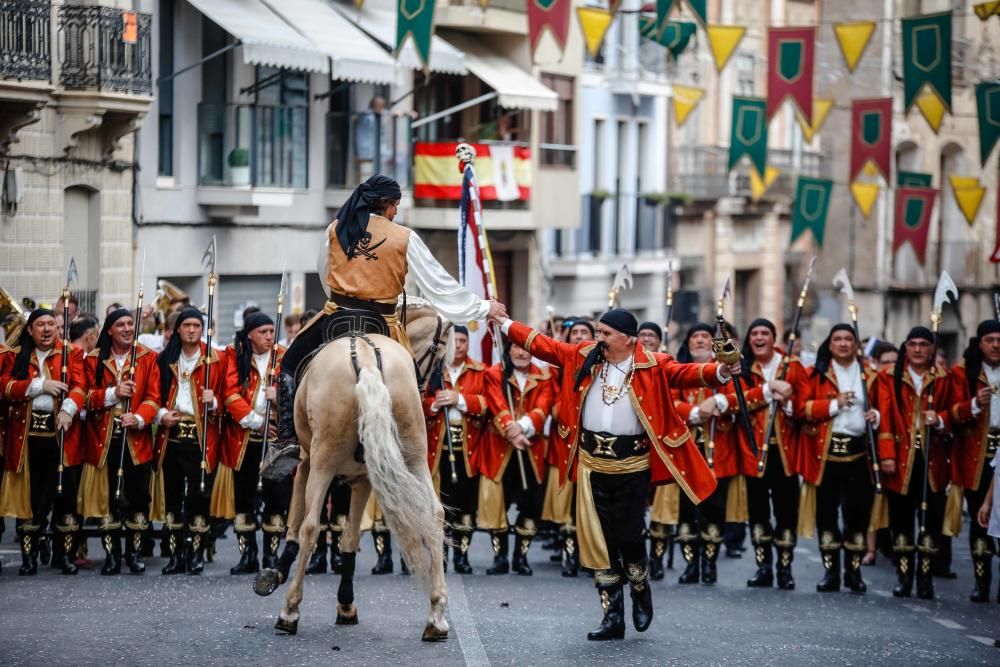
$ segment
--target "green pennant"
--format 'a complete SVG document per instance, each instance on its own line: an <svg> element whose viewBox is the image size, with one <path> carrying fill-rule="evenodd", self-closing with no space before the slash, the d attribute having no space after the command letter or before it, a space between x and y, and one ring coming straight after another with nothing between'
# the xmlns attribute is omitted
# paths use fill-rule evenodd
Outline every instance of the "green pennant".
<svg viewBox="0 0 1000 667"><path fill-rule="evenodd" d="M667 20L675 2L675 0L656 0L656 19L655 26L662 26Z"/></svg>
<svg viewBox="0 0 1000 667"><path fill-rule="evenodd" d="M982 167L985 165L1000 136L1000 80L979 82L976 86L976 95L979 130L979 141Z"/></svg>
<svg viewBox="0 0 1000 667"><path fill-rule="evenodd" d="M744 155L748 155L758 174L765 174L767 151L767 136L766 101L762 98L741 97L733 96L731 123L731 136L728 165L730 171Z"/></svg>
<svg viewBox="0 0 1000 667"><path fill-rule="evenodd" d="M407 35L411 36L425 69L428 67L434 23L434 12L435 4L434 0L398 0L397 11L397 24L396 53L398 54L405 42Z"/></svg>
<svg viewBox="0 0 1000 667"><path fill-rule="evenodd" d="M928 188L932 187L932 175L927 173L907 171L897 171L897 185L901 187L915 187Z"/></svg>
<svg viewBox="0 0 1000 667"><path fill-rule="evenodd" d="M797 184L792 217L792 223L790 243L795 241L807 229L811 230L818 246L823 246L825 227L833 184L831 180L800 176Z"/></svg>
<svg viewBox="0 0 1000 667"><path fill-rule="evenodd" d="M904 105L906 112L911 108L925 84L929 86L948 110L951 111L951 65L952 15L950 11L942 13L902 19L903 47Z"/></svg>
<svg viewBox="0 0 1000 667"><path fill-rule="evenodd" d="M656 40L657 36L658 28L660 24L658 19L653 19L652 17L640 15L639 20L639 30L641 36L650 39Z"/></svg>
<svg viewBox="0 0 1000 667"><path fill-rule="evenodd" d="M697 23L681 21L675 22L669 21L664 24L657 40L662 45L666 47L674 59L676 60L682 52L686 49L697 29Z"/></svg>
<svg viewBox="0 0 1000 667"><path fill-rule="evenodd" d="M696 16L699 23L703 26L707 25L707 0L687 0L687 3L692 11Z"/></svg>

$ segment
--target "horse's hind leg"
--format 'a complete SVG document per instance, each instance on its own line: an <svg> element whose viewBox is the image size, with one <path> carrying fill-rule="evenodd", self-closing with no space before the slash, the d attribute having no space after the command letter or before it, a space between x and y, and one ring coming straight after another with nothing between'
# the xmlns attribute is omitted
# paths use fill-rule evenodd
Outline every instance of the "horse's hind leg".
<svg viewBox="0 0 1000 667"><path fill-rule="evenodd" d="M341 538L341 550L343 563L337 597L338 599L336 625L353 625L358 623L357 609L354 603L354 591L353 584L357 552L360 540L360 527L363 513L371 492L371 485L366 477L360 477L350 481L351 499L348 521Z"/></svg>
<svg viewBox="0 0 1000 667"><path fill-rule="evenodd" d="M310 459L306 458L299 464L293 480L293 487L288 516L288 524L285 544L275 569L262 569L255 578L253 588L258 595L267 596L273 593L280 585L288 580L290 570L300 551L299 530L303 518L305 503L305 491L311 465Z"/></svg>
<svg viewBox="0 0 1000 667"><path fill-rule="evenodd" d="M301 546L311 550L315 544L321 507L334 474L332 467L316 459L317 447L313 442L310 474L305 481L305 493L301 526L297 526L297 537ZM299 559L285 599L285 604L275 625L276 630L296 635L299 616L299 606L303 597L303 583L308 559L304 557Z"/></svg>

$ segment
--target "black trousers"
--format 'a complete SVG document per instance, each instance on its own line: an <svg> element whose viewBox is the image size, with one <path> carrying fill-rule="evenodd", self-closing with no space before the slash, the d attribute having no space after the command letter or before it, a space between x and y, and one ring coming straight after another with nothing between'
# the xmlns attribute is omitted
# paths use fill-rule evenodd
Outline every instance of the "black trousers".
<svg viewBox="0 0 1000 667"><path fill-rule="evenodd" d="M111 437L105 467L109 482L109 504L113 519L122 520L133 517L136 512L148 517L151 502L150 489L152 462L137 465L133 463L131 452L126 449L123 460L121 457L123 441L120 431L114 431ZM117 488L117 473L119 461L123 461L122 491L120 500L116 502L115 495Z"/></svg>
<svg viewBox="0 0 1000 667"><path fill-rule="evenodd" d="M451 466L446 449L442 450L439 462L440 488L440 498L445 510L445 517L446 525L457 526L461 524L463 515L469 515L474 518L476 514L478 495L478 476L469 476L466 471L463 450L455 451L455 463L456 481L452 482L451 473ZM526 467L526 475L530 478L529 482L534 480L533 473ZM515 471L517 476L518 490L520 490L520 473ZM517 461L512 461L507 468L516 467ZM509 493L505 484L504 491L506 500ZM540 513L540 505L535 515L536 520ZM519 503L519 509L523 510Z"/></svg>
<svg viewBox="0 0 1000 667"><path fill-rule="evenodd" d="M981 527L976 519L977 514L989 490L994 478L994 471L988 460L983 464L978 487L974 489L963 489L969 515L973 518L970 522L969 541L970 549L974 554L977 541L984 541L990 554L997 554L997 539L989 535L986 529Z"/></svg>
<svg viewBox="0 0 1000 667"><path fill-rule="evenodd" d="M252 439L248 440L241 468L234 470L234 504L236 513L252 517L256 515L257 505L257 485L260 459L263 446L263 441ZM261 511L262 516L277 515L286 516L289 508L292 493L293 477L289 476L284 480L277 482L264 478L262 482L261 497L263 504Z"/></svg>
<svg viewBox="0 0 1000 667"><path fill-rule="evenodd" d="M645 545L645 523L646 503L652 472L648 470L624 474L610 474L591 472L590 478L595 507L607 548L611 568L621 575L625 572L625 565L645 563L647 557Z"/></svg>
<svg viewBox="0 0 1000 667"><path fill-rule="evenodd" d="M923 452L919 450L915 453L907 494L901 494L890 491L888 495L890 532L897 547L905 546L899 542L905 538L905 545L911 548L915 546L915 525L919 520L919 508L921 503L924 484L924 461ZM936 548L940 541L947 495L942 491L935 492L928 488L928 506L925 522L926 531L933 541L931 548Z"/></svg>
<svg viewBox="0 0 1000 667"><path fill-rule="evenodd" d="M793 540L797 530L799 497L799 480L796 475L786 476L782 462L776 446L771 446L763 477L747 477L748 508L749 520L752 529L760 525L766 538L776 534L780 536L790 530ZM772 514L774 521L772 526Z"/></svg>
<svg viewBox="0 0 1000 667"><path fill-rule="evenodd" d="M215 475L206 471L204 493L200 493L201 465L201 447L196 440L168 440L163 462L163 473L166 511L173 514L176 520L191 523L194 517L201 517L208 521L212 483ZM187 492L185 496L185 480L187 484Z"/></svg>
<svg viewBox="0 0 1000 667"><path fill-rule="evenodd" d="M691 533L697 537L707 533L710 525L717 526L719 533L717 537L721 540L723 535L725 520L728 486L730 478L718 479L718 485L711 495L698 505L694 504L685 493L681 492L679 504L679 523L690 526Z"/></svg>
<svg viewBox="0 0 1000 667"><path fill-rule="evenodd" d="M517 459L518 455L516 449L512 454L501 479L504 492L505 508L509 511L512 504L516 504L518 508L518 516L516 524L520 526L528 526L526 522L530 520L535 526L539 522L544 499L544 486L537 481L528 459L530 452L523 451L526 488L522 482Z"/></svg>
<svg viewBox="0 0 1000 667"><path fill-rule="evenodd" d="M38 436L30 435L27 443L30 486L30 499L32 514L31 523L43 529L47 526L48 517L51 512L53 525L62 524L65 515L76 516L76 499L80 467L65 467L63 474L63 492L61 496L57 493L58 485L59 446L57 437ZM27 523L27 520L18 520L18 524Z"/></svg>
<svg viewBox="0 0 1000 667"><path fill-rule="evenodd" d="M874 488L871 478L869 461L866 455L860 458L850 462L827 461L822 482L817 488L816 507L816 526L820 536L821 546L824 532L832 534L834 542L838 544L856 540L861 536L860 546L868 550L864 540L868 527L874 494Z"/></svg>

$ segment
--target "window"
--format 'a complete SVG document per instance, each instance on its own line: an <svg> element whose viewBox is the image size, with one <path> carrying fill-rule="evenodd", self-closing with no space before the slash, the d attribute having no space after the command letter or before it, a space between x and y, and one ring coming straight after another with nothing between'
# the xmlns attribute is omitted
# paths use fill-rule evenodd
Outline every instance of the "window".
<svg viewBox="0 0 1000 667"><path fill-rule="evenodd" d="M173 176L173 96L174 88L172 78L160 84L157 96L158 116L158 176ZM160 0L158 16L159 42L159 78L172 74L174 70L174 13L173 0Z"/></svg>
<svg viewBox="0 0 1000 667"><path fill-rule="evenodd" d="M302 188L307 187L309 75L305 72L285 70L262 66L257 68L257 87L255 159L255 184L263 186L289 187Z"/></svg>
<svg viewBox="0 0 1000 667"><path fill-rule="evenodd" d="M573 128L574 107L573 100L573 78L544 74L540 77L542 83L558 94L558 106L556 111L544 113L542 118L541 139L541 165L574 168L576 151Z"/></svg>
<svg viewBox="0 0 1000 667"><path fill-rule="evenodd" d="M753 53L744 51L739 51L736 56L736 65L737 75L736 94L743 96L753 96L755 93L755 69L756 61Z"/></svg>

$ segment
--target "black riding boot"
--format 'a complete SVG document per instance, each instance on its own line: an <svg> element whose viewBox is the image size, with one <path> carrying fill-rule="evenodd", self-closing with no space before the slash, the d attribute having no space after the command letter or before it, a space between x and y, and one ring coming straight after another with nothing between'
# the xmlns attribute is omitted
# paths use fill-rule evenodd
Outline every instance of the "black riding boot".
<svg viewBox="0 0 1000 667"><path fill-rule="evenodd" d="M992 579L991 563L992 555L987 540L983 538L977 538L972 549L972 556L975 582L973 591L970 595L970 601L980 603L989 601Z"/></svg>
<svg viewBox="0 0 1000 667"><path fill-rule="evenodd" d="M63 575L77 575L78 569L74 562L77 548L77 537L79 526L74 515L65 515L61 523L55 527L54 539L58 548L53 559L53 566L59 569Z"/></svg>
<svg viewBox="0 0 1000 667"><path fill-rule="evenodd" d="M258 549L255 526L248 530L240 530L236 531L237 540L241 556L240 560L236 566L230 568L230 575L255 574L259 571L260 567L258 559Z"/></svg>
<svg viewBox="0 0 1000 667"><path fill-rule="evenodd" d="M711 585L717 583L717 560L719 555L722 542L722 533L720 527L710 523L707 534L702 534L701 579L701 584Z"/></svg>
<svg viewBox="0 0 1000 667"><path fill-rule="evenodd" d="M679 578L677 583L684 584L689 584L698 583L700 578L699 565L699 551L698 536L692 532L692 528L690 524L686 523L681 523L678 527L678 531L677 542L680 544L682 556L686 564L686 568Z"/></svg>
<svg viewBox="0 0 1000 667"><path fill-rule="evenodd" d="M462 516L462 521L461 525L455 527L453 531L453 538L455 542L453 548L453 562L455 574L472 574L473 570L468 559L468 551L470 546L473 533L472 516L467 514Z"/></svg>
<svg viewBox="0 0 1000 667"><path fill-rule="evenodd" d="M100 571L101 575L107 576L120 574L121 570L121 556L122 550L121 539L119 534L120 530L119 526L110 525L106 525L101 528L100 535L101 543L106 555L105 562Z"/></svg>
<svg viewBox="0 0 1000 667"><path fill-rule="evenodd" d="M794 590L795 586L795 582L792 572L792 564L794 556L794 549L796 542L796 536L791 530L784 530L781 539L775 539L774 543L778 558L776 569L776 576L778 588L784 590Z"/></svg>
<svg viewBox="0 0 1000 667"><path fill-rule="evenodd" d="M209 527L204 517L197 515L193 518L192 523L188 526L191 536L191 540L190 549L187 555L187 573L190 575L199 575L203 573L205 562L205 551L207 546Z"/></svg>
<svg viewBox="0 0 1000 667"><path fill-rule="evenodd" d="M523 526L515 527L516 541L516 549L512 559L511 568L513 572L523 576L532 576L533 571L527 560L527 556L533 536L537 533L534 522L530 520L525 520Z"/></svg>
<svg viewBox="0 0 1000 667"><path fill-rule="evenodd" d="M854 533L849 541L845 540L844 549L844 586L853 593L863 594L867 591L867 587L862 577L861 572L862 561L867 548L865 533Z"/></svg>
<svg viewBox="0 0 1000 667"><path fill-rule="evenodd" d="M162 568L162 574L167 575L179 574L186 572L187 562L185 553L186 549L186 538L184 525L176 522L173 513L168 513L163 527L165 538L165 542L169 556L168 564Z"/></svg>
<svg viewBox="0 0 1000 667"><path fill-rule="evenodd" d="M908 542L905 535L898 535L895 540L893 548L893 553L898 581L897 585L893 591L893 596L901 598L911 598L914 579L914 548Z"/></svg>
<svg viewBox="0 0 1000 667"><path fill-rule="evenodd" d="M754 525L752 531L751 541L754 549L757 571L747 582L747 587L770 587L774 584L773 563L772 536L764 531L763 527L759 525Z"/></svg>
<svg viewBox="0 0 1000 667"><path fill-rule="evenodd" d="M649 584L649 575L648 563L647 562L626 564L626 573L630 588L630 595L632 599L632 616L634 629L639 632L647 630L653 619L653 609L651 591Z"/></svg>
<svg viewBox="0 0 1000 667"><path fill-rule="evenodd" d="M917 548L916 583L916 589L917 597L921 599L930 600L934 599L933 571L936 552L930 537L925 537L923 543Z"/></svg>
<svg viewBox="0 0 1000 667"><path fill-rule="evenodd" d="M595 580L599 594L604 615L599 627L588 633L587 639L591 641L603 641L619 639L624 639L625 629L623 588L620 576L610 570L603 570L595 573Z"/></svg>
<svg viewBox="0 0 1000 667"><path fill-rule="evenodd" d="M577 532L574 524L570 523L562 527L562 541L563 545L562 556L562 568L561 577L578 577L580 566L579 551L577 539Z"/></svg>
<svg viewBox="0 0 1000 667"><path fill-rule="evenodd" d="M840 551L839 544L835 546L834 543L824 544L824 548L820 550L824 574L822 579L816 586L817 592L839 592L841 586L840 567Z"/></svg>
<svg viewBox="0 0 1000 667"><path fill-rule="evenodd" d="M330 547L330 542L332 531L327 528L319 532L316 545L314 550L310 557L306 570L306 575L319 574L324 574L328 571L327 552Z"/></svg>
<svg viewBox="0 0 1000 667"><path fill-rule="evenodd" d="M22 559L22 565L18 572L19 576L35 576L37 573L38 557L38 541L40 530L39 526L28 524L24 524L16 528Z"/></svg>
<svg viewBox="0 0 1000 667"><path fill-rule="evenodd" d="M295 382L292 376L286 373L280 373L276 376L278 409L277 433L274 442L270 442L261 475L265 479L275 481L284 481L294 472L300 460L300 446L295 428L294 409Z"/></svg>
<svg viewBox="0 0 1000 667"><path fill-rule="evenodd" d="M487 575L493 575L508 574L510 570L510 564L508 560L508 531L504 530L499 530L495 531L491 531L491 539L494 556L493 565L486 570Z"/></svg>
<svg viewBox="0 0 1000 667"><path fill-rule="evenodd" d="M383 521L376 521L373 526L372 531L372 536L377 556L377 560L376 564L371 571L372 575L381 575L393 573L394 568L392 555L391 534Z"/></svg>
<svg viewBox="0 0 1000 667"><path fill-rule="evenodd" d="M656 522L651 522L649 529L649 545L650 579L659 581L663 579L665 575L663 564L663 558L666 552L668 533L669 528L664 524Z"/></svg>
<svg viewBox="0 0 1000 667"><path fill-rule="evenodd" d="M125 521L126 535L125 559L131 574L139 575L145 572L146 566L142 558L143 541L146 531L150 524L143 513L137 511L130 521Z"/></svg>
<svg viewBox="0 0 1000 667"><path fill-rule="evenodd" d="M273 514L262 519L262 568L267 569L276 569L278 562L281 537L284 535L286 528L283 517L279 514Z"/></svg>

